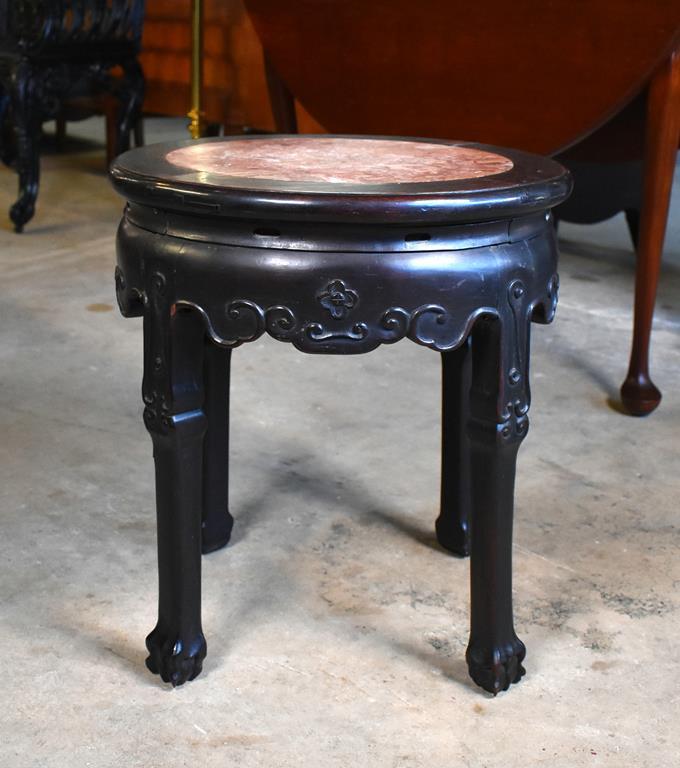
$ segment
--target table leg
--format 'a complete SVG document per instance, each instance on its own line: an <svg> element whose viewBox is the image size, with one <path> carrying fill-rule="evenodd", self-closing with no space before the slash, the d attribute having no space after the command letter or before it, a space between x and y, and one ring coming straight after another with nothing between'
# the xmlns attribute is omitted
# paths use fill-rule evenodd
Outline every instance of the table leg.
<svg viewBox="0 0 680 768"><path fill-rule="evenodd" d="M201 528L203 445L207 422L203 409L203 385L202 380L204 327L200 318L191 311L179 310L172 312L165 299L165 280L160 273L152 273L147 286L148 306L144 316L145 367L143 393L145 404L144 420L153 442L155 465L158 538L159 594L158 623L146 640L149 655L146 666L175 687L200 674L206 651L206 645L201 626Z"/></svg>
<svg viewBox="0 0 680 768"><path fill-rule="evenodd" d="M480 321L474 330L472 347L473 361L470 430L472 478L471 603L471 631L466 656L471 677L482 688L495 694L520 680L525 671L522 665L526 650L514 631L512 601L512 539L515 466L518 448L529 426L523 400L508 402L509 409L499 412L499 403L506 402L500 383L506 375L507 366L503 365L500 320Z"/></svg>
<svg viewBox="0 0 680 768"><path fill-rule="evenodd" d="M643 197L638 236L633 339L628 374L621 388L622 402L630 414L638 416L646 415L657 407L662 395L649 377L649 348L655 302L673 177L680 133L680 49L656 71L649 86L647 111L644 166Z"/></svg>
<svg viewBox="0 0 680 768"><path fill-rule="evenodd" d="M266 78L270 102L277 132L290 134L294 134L298 132L297 120L294 97L278 74L278 73L265 52L264 61Z"/></svg>
<svg viewBox="0 0 680 768"><path fill-rule="evenodd" d="M207 336L205 342L204 372L205 392L205 412L208 422L208 426L204 444L203 477L202 550L204 554L217 550L225 546L230 538L234 521L228 510L229 436L229 399L231 350L217 345Z"/></svg>
<svg viewBox="0 0 680 768"><path fill-rule="evenodd" d="M435 525L438 541L444 548L460 556L468 556L470 552L469 521L470 511L470 446L467 432L471 377L471 363L470 338L460 348L442 353L442 456L440 513Z"/></svg>

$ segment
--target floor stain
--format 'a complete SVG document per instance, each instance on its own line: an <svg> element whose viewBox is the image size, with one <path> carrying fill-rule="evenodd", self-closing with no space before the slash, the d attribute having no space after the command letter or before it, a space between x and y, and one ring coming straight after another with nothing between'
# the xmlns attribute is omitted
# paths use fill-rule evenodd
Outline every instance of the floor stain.
<svg viewBox="0 0 680 768"><path fill-rule="evenodd" d="M103 313L108 312L113 310L113 305L106 303L93 303L86 306L86 310L90 312L97 313Z"/></svg>
<svg viewBox="0 0 680 768"><path fill-rule="evenodd" d="M519 604L517 610L518 618L529 623L555 630L561 630L569 619L582 608L576 594L568 596L544 600L538 599Z"/></svg>
<svg viewBox="0 0 680 768"><path fill-rule="evenodd" d="M669 612L672 608L666 601L653 597L639 598L619 593L610 593L605 591L601 591L601 596L605 604L617 611L634 619L642 618L655 615L663 615Z"/></svg>
<svg viewBox="0 0 680 768"><path fill-rule="evenodd" d="M606 672L614 667L619 663L616 661L603 661L599 660L595 661L591 664L591 669L595 671Z"/></svg>
<svg viewBox="0 0 680 768"><path fill-rule="evenodd" d="M595 652L604 653L611 651L613 649L615 634L606 632L594 627L589 627L582 637L582 641L584 646Z"/></svg>
<svg viewBox="0 0 680 768"><path fill-rule="evenodd" d="M437 651L445 655L451 655L453 651L452 645L448 639L439 636L435 634L430 634L425 637L428 644Z"/></svg>

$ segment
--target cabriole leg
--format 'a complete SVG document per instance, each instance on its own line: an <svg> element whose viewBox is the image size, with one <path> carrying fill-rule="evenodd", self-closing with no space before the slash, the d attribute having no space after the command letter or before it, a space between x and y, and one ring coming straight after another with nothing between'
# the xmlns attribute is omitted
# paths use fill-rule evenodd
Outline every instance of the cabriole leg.
<svg viewBox="0 0 680 768"><path fill-rule="evenodd" d="M661 394L649 376L649 350L657 288L680 131L680 49L661 65L652 78L648 91L642 210L640 215L638 240L636 244L637 258L633 338L628 374L621 388L622 402L628 413L641 417L652 412L661 402Z"/></svg>
<svg viewBox="0 0 680 768"><path fill-rule="evenodd" d="M201 531L203 444L207 422L203 409L203 387L202 383L204 327L199 317L190 311L178 310L173 315L165 302L165 279L157 272L150 277L149 304L144 320L145 352L144 400L146 404L145 423L152 437L156 472L159 584L158 623L146 640L149 655L146 666L174 686L195 678L201 671L206 649L201 623Z"/></svg>
<svg viewBox="0 0 680 768"><path fill-rule="evenodd" d="M471 631L466 657L471 677L481 687L494 694L507 689L511 683L518 682L524 673L522 665L526 649L514 632L512 602L512 537L515 466L517 451L528 427L528 396L505 400L506 393L501 379L508 375L501 351L501 321L494 320L478 323L473 335L473 367L469 432L471 447L472 481L471 612ZM499 411L499 402L509 404Z"/></svg>
<svg viewBox="0 0 680 768"><path fill-rule="evenodd" d="M442 353L442 453L440 514L435 525L438 542L446 549L460 556L468 556L470 552L469 519L470 515L470 448L467 430L471 375L471 344L469 338L460 348Z"/></svg>
<svg viewBox="0 0 680 768"><path fill-rule="evenodd" d="M205 411L208 423L204 446L202 541L202 550L204 554L217 550L225 546L230 538L234 521L228 510L229 434L229 398L231 349L216 345L206 336L205 345L204 373L205 389Z"/></svg>

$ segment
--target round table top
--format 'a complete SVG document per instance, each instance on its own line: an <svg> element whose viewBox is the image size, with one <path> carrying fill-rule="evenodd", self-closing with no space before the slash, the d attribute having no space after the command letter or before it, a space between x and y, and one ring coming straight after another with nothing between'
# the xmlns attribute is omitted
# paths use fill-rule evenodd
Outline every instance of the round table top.
<svg viewBox="0 0 680 768"><path fill-rule="evenodd" d="M426 139L342 136L268 135L260 136L216 138L152 145L123 153L112 165L111 178L118 191L130 201L180 212L240 218L366 223L447 223L508 218L550 208L567 197L571 182L565 169L553 160L517 151L466 143Z"/></svg>

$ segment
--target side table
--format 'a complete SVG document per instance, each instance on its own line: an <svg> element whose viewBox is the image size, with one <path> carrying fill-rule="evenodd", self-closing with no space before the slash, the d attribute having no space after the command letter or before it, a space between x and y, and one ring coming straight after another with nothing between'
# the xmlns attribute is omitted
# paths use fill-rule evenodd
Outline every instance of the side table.
<svg viewBox="0 0 680 768"><path fill-rule="evenodd" d="M128 201L118 235L117 297L123 316L144 318L144 420L154 445L158 523L159 619L147 640L149 669L176 686L199 675L207 649L201 625L201 553L221 548L229 539L233 522L228 510L228 422L230 350L267 333L308 353L356 354L407 338L441 353L443 365L443 421L441 511L435 525L441 545L459 555L471 554L471 632L466 657L473 680L494 694L522 678L525 649L514 631L511 584L512 519L516 453L529 428L529 323L552 321L557 299L557 247L549 210L569 196L570 175L557 162L521 152L449 141L337 136L252 136L155 145L125 153L111 166L113 184Z"/></svg>

